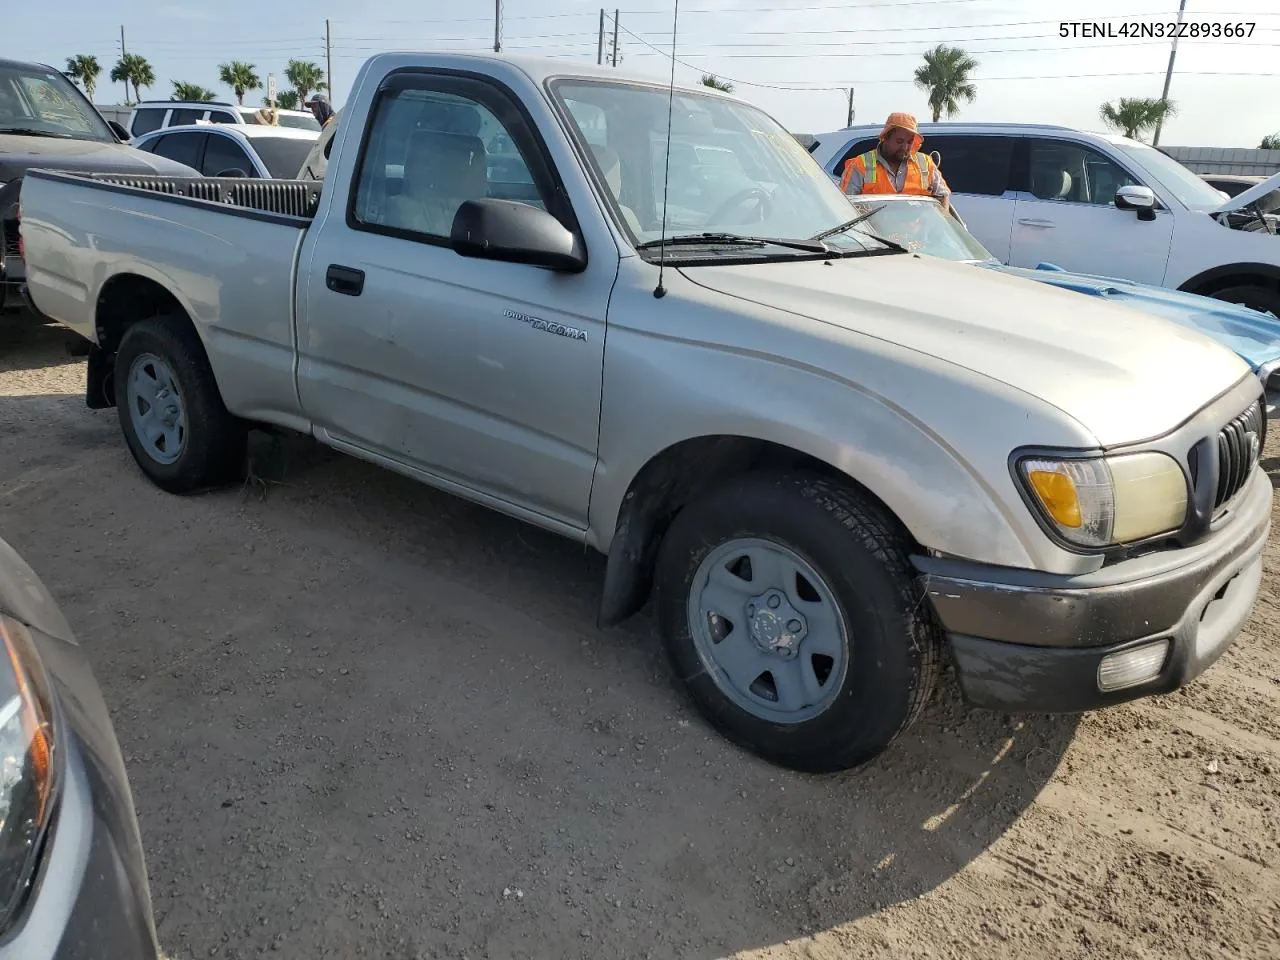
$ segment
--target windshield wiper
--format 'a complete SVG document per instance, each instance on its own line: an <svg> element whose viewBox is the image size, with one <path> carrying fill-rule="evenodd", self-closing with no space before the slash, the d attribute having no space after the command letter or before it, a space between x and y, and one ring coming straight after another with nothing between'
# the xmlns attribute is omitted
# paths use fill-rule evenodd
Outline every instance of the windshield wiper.
<svg viewBox="0 0 1280 960"><path fill-rule="evenodd" d="M810 239L816 241L821 241L847 231L880 212L885 205L881 204L862 214L837 226L819 233Z"/></svg>
<svg viewBox="0 0 1280 960"><path fill-rule="evenodd" d="M864 213L831 229L822 232L809 239L815 241L824 241L829 238L857 227L863 222L878 213L883 205ZM861 227L857 232L883 244L890 249L903 253L911 252L903 245Z"/></svg>
<svg viewBox="0 0 1280 960"><path fill-rule="evenodd" d="M14 127L0 127L0 134L67 139L75 138L70 134L46 131L32 128Z"/></svg>
<svg viewBox="0 0 1280 960"><path fill-rule="evenodd" d="M796 240L748 236L722 232L706 232L698 234L678 235L662 239L643 242L635 247L639 250L645 250L668 246L707 245L735 245L758 246L771 245L819 254L825 254L831 252L827 245L816 240Z"/></svg>

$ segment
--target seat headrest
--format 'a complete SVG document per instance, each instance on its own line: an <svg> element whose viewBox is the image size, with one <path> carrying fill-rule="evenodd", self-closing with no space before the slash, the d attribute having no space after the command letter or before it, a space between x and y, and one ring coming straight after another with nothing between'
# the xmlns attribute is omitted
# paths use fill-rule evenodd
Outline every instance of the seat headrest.
<svg viewBox="0 0 1280 960"><path fill-rule="evenodd" d="M1033 191L1036 196L1045 199L1062 199L1068 196L1072 188L1073 180L1068 172L1058 167L1033 167L1032 172L1032 181Z"/></svg>
<svg viewBox="0 0 1280 960"><path fill-rule="evenodd" d="M418 131L410 136L404 168L402 192L412 196L457 199L479 199L486 196L488 188L485 146L479 137L461 134L432 131Z"/></svg>

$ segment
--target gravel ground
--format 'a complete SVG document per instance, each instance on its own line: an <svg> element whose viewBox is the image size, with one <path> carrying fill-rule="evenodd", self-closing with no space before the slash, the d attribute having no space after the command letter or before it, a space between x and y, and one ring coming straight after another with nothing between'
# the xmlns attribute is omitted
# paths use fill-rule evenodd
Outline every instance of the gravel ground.
<svg viewBox="0 0 1280 960"><path fill-rule="evenodd" d="M1280 957L1280 641L1277 580L1268 574L1250 627L1224 659L1185 692L1082 717L1006 716L964 709L949 681L918 725L875 765L854 774L820 779L782 772L737 751L708 730L673 689L648 617L602 632L593 618L604 562L574 545L299 440L255 443L255 468L268 483L180 500L145 483L120 441L114 411L90 412L82 404L83 362L67 354L68 334L6 316L0 326L0 532L43 576L91 655L127 759L146 847L159 934L172 958L291 956L302 958L855 957L1147 958ZM1272 442L1266 465L1280 475L1280 447Z"/></svg>

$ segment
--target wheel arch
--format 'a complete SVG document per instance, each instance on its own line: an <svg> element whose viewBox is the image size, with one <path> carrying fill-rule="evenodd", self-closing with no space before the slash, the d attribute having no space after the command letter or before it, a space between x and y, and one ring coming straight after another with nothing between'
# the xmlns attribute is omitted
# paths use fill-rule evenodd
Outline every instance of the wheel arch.
<svg viewBox="0 0 1280 960"><path fill-rule="evenodd" d="M1182 292L1204 295L1211 295L1217 291L1240 285L1255 285L1274 291L1280 292L1280 266L1266 263L1250 262L1240 262L1219 266L1203 271L1180 284L1177 289Z"/></svg>
<svg viewBox="0 0 1280 960"><path fill-rule="evenodd" d="M844 471L819 456L782 443L736 435L718 434L696 436L676 441L651 457L633 477L621 501L607 555L606 572L599 613L599 623L605 627L622 621L643 608L651 592L658 549L669 526L680 510L703 494L737 475L764 469L807 472L835 479L879 506L914 546L920 543L899 516L880 496Z"/></svg>

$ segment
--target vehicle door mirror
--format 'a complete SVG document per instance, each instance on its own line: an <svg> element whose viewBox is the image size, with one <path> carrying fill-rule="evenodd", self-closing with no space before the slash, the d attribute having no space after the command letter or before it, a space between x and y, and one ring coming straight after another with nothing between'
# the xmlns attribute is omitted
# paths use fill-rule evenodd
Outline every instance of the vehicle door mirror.
<svg viewBox="0 0 1280 960"><path fill-rule="evenodd" d="M577 272L586 268L587 258L576 236L550 214L538 208L522 202L487 198L463 201L454 217L450 239L451 248L461 256L532 265L558 271Z"/></svg>
<svg viewBox="0 0 1280 960"><path fill-rule="evenodd" d="M1121 210L1135 210L1139 220L1150 221L1155 219L1156 198L1152 190L1148 187L1135 185L1127 185L1119 188L1115 196L1115 206Z"/></svg>
<svg viewBox="0 0 1280 960"><path fill-rule="evenodd" d="M128 130L121 124L114 120L107 120L108 125L116 136L123 142L127 142L131 140L131 136Z"/></svg>

